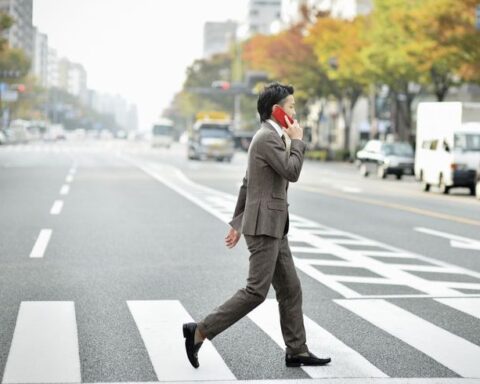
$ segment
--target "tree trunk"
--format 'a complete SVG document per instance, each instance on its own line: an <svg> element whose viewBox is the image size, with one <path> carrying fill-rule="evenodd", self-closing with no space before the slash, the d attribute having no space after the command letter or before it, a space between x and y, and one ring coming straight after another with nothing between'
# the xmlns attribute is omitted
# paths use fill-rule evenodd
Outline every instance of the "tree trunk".
<svg viewBox="0 0 480 384"><path fill-rule="evenodd" d="M321 107L317 117L316 125L315 130L316 128L316 135L317 141L315 144L316 147L320 147L321 139L321 131L320 126L321 128L321 122L324 115L325 103L325 102L323 99L319 102L321 103ZM328 142L328 137L327 139L327 144Z"/></svg>
<svg viewBox="0 0 480 384"><path fill-rule="evenodd" d="M434 91L438 101L440 102L444 100L447 94L451 84L448 73L441 73L434 68L432 68L430 72L431 79L434 86Z"/></svg>
<svg viewBox="0 0 480 384"><path fill-rule="evenodd" d="M353 87L347 96L341 99L341 110L342 114L345 124L345 132L344 149L350 158L350 150L351 126L353 118L353 111L356 104L361 94L361 90L356 87Z"/></svg>

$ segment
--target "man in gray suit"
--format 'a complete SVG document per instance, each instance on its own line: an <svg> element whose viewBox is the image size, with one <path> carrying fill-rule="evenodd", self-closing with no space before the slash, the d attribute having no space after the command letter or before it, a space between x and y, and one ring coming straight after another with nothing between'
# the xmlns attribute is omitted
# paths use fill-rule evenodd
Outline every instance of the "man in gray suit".
<svg viewBox="0 0 480 384"><path fill-rule="evenodd" d="M302 365L323 365L330 362L330 358L318 358L308 350L303 319L301 285L296 272L287 238L289 223L287 196L288 183L298 181L304 158L305 144L302 140L303 130L295 119L292 125L285 116L285 122L278 121L272 116L273 109L281 107L292 119L295 113L294 87L274 83L266 87L259 97L257 107L262 122L261 127L252 140L248 153L248 167L239 194L230 230L225 238L227 247L235 247L243 232L250 254L247 285L198 323L185 323L183 327L187 356L190 362L195 368L199 367L198 352L205 338L210 340L250 312L265 300L271 283L275 290L279 306L281 329L286 348L286 366L291 367L298 367Z"/></svg>

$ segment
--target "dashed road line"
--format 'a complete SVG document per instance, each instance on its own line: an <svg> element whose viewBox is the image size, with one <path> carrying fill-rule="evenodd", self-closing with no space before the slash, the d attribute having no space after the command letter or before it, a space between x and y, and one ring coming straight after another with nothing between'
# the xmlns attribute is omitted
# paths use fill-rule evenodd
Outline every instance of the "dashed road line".
<svg viewBox="0 0 480 384"><path fill-rule="evenodd" d="M57 215L61 213L63 206L64 202L61 200L56 200L53 205L50 211L50 214L53 215Z"/></svg>
<svg viewBox="0 0 480 384"><path fill-rule="evenodd" d="M66 185L63 185L60 191L60 195L66 195L68 194L70 190L70 186L65 184Z"/></svg>
<svg viewBox="0 0 480 384"><path fill-rule="evenodd" d="M44 254L50 240L52 234L52 230L50 229L42 229L40 232L38 237L32 250L30 254L30 258L42 258Z"/></svg>

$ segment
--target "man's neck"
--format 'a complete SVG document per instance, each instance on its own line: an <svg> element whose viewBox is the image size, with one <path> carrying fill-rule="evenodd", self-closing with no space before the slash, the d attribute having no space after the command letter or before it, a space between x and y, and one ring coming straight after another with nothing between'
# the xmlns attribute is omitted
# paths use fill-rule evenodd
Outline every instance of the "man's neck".
<svg viewBox="0 0 480 384"><path fill-rule="evenodd" d="M272 118L271 118L267 120L275 129L279 135L280 136L284 135L283 134L283 131L279 124Z"/></svg>

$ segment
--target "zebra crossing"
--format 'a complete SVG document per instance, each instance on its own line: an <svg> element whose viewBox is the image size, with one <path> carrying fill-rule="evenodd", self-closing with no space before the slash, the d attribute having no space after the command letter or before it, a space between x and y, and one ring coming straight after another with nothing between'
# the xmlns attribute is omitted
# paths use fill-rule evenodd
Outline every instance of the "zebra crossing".
<svg viewBox="0 0 480 384"><path fill-rule="evenodd" d="M388 245L375 240L326 226L298 215L290 214L290 229L288 237L296 267L307 275L346 298L373 298L442 297L468 297L480 295L480 273ZM174 167L151 162L140 161L124 155L122 157L184 197L225 223L231 220L236 201L235 196L198 184L189 179L179 170Z"/></svg>
<svg viewBox="0 0 480 384"><path fill-rule="evenodd" d="M350 314L356 323L366 323L433 360L453 375L444 380L436 379L432 383L446 383L457 382L454 376L480 382L480 338L467 335L460 329L462 323L469 323L473 333L480 334L480 281L477 273L320 224L297 215L291 215L291 229L289 240L297 268L321 284L336 292L341 299L329 300L330 304ZM73 301L24 301L19 304L16 319L8 345L0 345L0 377L2 383L86 383L84 368L86 359L81 348L82 335L94 333L101 324L83 321L77 303ZM132 328L137 329L145 361L152 369L158 382L232 382L243 379L236 372L234 364L215 343L206 342L201 351L199 370L193 369L186 359L181 331L181 323L194 320L187 304L178 300L131 300L122 302L128 312ZM310 309L304 315L308 345L315 353L332 356L332 364L325 367L306 367L300 368L311 381L320 380L330 383L397 383L403 377L410 377L408 367L395 370L387 369L344 336L342 327L334 328ZM158 180L223 222L230 221L236 197L195 183L174 168L124 157ZM281 351L284 347L279 324L279 316L275 300L269 299L249 314L247 328L263 333ZM452 312L457 321L444 328L429 315L411 311L401 306L394 300L420 298L436 304L443 310ZM445 376L445 371L435 370L430 377ZM94 381L90 372L88 382L105 382L104 376ZM111 359L128 359L121 353ZM11 330L0 329L3 334ZM338 324L345 320L338 317ZM383 347L374 345L373 350ZM418 382L412 379L408 383Z"/></svg>
<svg viewBox="0 0 480 384"><path fill-rule="evenodd" d="M79 351L78 326L74 301L29 301L20 303L17 319L1 383L82 383L82 357ZM178 300L134 300L125 302L131 315L131 320L137 328L158 382L234 381L238 380L213 343L206 341L200 352L201 367L197 369L192 368L186 358L181 330L182 323L193 320L186 307ZM334 303L354 313L359 319L367 321L401 341L429 356L461 377L480 380L480 347L453 333L439 327L431 322L384 299L338 299ZM332 357L332 364L322 367L301 367L311 379L358 379L385 379L389 376L353 348L342 341L341 336L326 330L318 319L313 320L305 313L304 318L309 348L313 351ZM253 327L257 327L276 343L280 349L284 348L279 322L278 306L275 299L268 299L248 315ZM441 304L453 308L468 308L476 315L480 310L480 298L450 298ZM459 310L458 316L472 317L479 328L480 318Z"/></svg>

